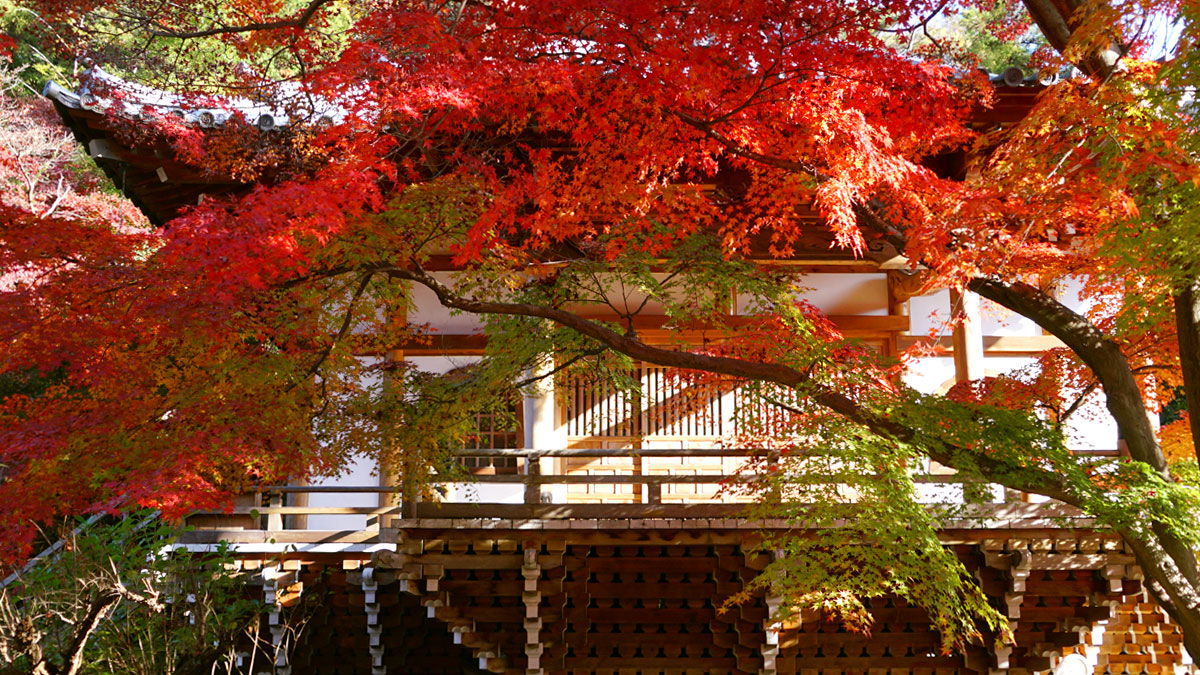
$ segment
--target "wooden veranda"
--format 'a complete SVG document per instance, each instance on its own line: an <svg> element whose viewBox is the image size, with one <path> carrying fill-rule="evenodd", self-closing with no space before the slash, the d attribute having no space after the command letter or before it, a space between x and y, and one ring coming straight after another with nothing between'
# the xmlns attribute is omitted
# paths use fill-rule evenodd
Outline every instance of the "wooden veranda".
<svg viewBox="0 0 1200 675"><path fill-rule="evenodd" d="M895 596L870 601L875 622L869 633L850 632L814 611L782 614L781 599L754 590L744 602L730 603L778 552L761 550L764 533L786 531L803 537L803 524L744 518L745 505L711 493L687 500L678 493L729 479L686 469L652 474L536 473L557 458L666 457L667 450L470 450L472 454L519 456L526 470L520 474L477 477L484 482L521 485L521 503L412 502L374 507L288 506L305 492L394 494L390 487L287 487L261 493L258 504L221 516L198 516L183 545L198 551L225 540L234 544L242 569L255 575L276 611L270 617L278 673L554 673L641 674L758 673L933 675L1070 672L1119 673L1189 673L1179 630L1142 592L1139 570L1118 538L1095 529L1091 520L1061 504L1032 502L1023 494L987 489L940 532L942 540L975 576L994 605L1008 616L1018 644L997 648L993 635L960 653L946 653L927 613ZM640 499L623 503L555 503L547 485L627 486ZM330 514L365 516L363 528L337 531L286 528L290 519ZM955 476L927 475L917 480L954 487ZM744 452L711 449L697 454L711 459Z"/></svg>

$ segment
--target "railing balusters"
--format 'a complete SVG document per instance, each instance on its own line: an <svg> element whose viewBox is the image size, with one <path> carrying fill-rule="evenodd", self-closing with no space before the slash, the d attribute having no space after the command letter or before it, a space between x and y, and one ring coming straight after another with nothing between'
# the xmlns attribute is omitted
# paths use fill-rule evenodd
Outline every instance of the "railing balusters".
<svg viewBox="0 0 1200 675"><path fill-rule="evenodd" d="M595 485L638 485L645 496L644 506L654 513L685 504L663 503L664 485L698 485L728 482L735 476L748 483L756 483L768 477L761 474L643 474L590 475L582 473L569 473L569 466L561 473L542 475L540 458L547 457L591 458L618 457L763 457L768 474L775 474L786 460L776 450L709 448L691 449L669 448L618 449L613 448L572 448L568 449L469 449L460 454L497 457L512 456L524 458L523 471L515 475L490 475L440 480L434 476L434 483L466 482L475 481L481 484L511 485L522 490L524 506L532 513L556 513L551 518L570 518L575 502L562 503L563 508L543 509L543 486L556 484ZM413 472L402 472L399 486L376 485L268 486L255 492L253 505L234 510L237 515L257 515L257 526L270 531L283 530L293 516L318 515L361 515L367 517L367 529L378 529L383 515L398 514L405 518L416 518L418 514L437 511L418 507L418 486ZM995 486L952 474L921 474L912 476L915 482L927 486L931 504L945 498L947 490L960 491L962 503L990 506L1016 505L1029 500L1025 493L1005 488L998 496ZM289 494L379 494L394 493L400 491L399 506L285 506ZM1077 453L1082 457L1115 457L1116 451L1091 451ZM620 513L629 512L632 505L623 502L610 504ZM774 484L767 488L777 499L782 496L782 485ZM719 504L728 500L719 499L703 500L710 504ZM484 508L472 513L480 514L489 512ZM498 510L505 508L503 504L495 504ZM215 512L202 515L223 515Z"/></svg>

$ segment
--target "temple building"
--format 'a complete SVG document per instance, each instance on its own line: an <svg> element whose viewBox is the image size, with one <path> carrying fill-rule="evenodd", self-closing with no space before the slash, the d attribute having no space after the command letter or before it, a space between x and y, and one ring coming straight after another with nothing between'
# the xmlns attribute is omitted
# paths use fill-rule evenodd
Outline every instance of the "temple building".
<svg viewBox="0 0 1200 675"><path fill-rule="evenodd" d="M1065 505L994 486L969 488L937 463L912 469L931 499L963 502L962 515L940 531L942 543L960 559L1013 628L1016 646L992 647L993 635L960 653L943 653L941 638L925 611L893 596L869 601L875 622L869 633L852 632L812 611L781 615L781 599L756 590L746 602L727 604L776 554L758 545L769 532L792 531L788 521L748 519L745 496L724 487L757 452L729 446L739 391L682 392L666 368L638 363L629 376L643 385L638 396L592 383L544 384L513 403L513 416L479 414L477 442L459 452L472 481L457 477L440 485L437 500L396 495L394 473L361 459L340 477L304 485L278 486L247 497L232 514L197 514L183 545L198 552L229 541L269 605L269 650L245 658L245 673L381 675L386 673L625 674L981 675L1195 673L1179 631L1141 586L1141 572L1120 539ZM787 261L812 290L804 298L827 315L843 334L890 355L920 340L938 340L945 352L916 362L906 375L907 384L927 393L1023 365L1058 342L1035 325L973 296L914 295L914 283L886 246L857 259L816 233ZM169 221L180 207L250 188L188 166L148 136L135 146L111 128L122 104L49 84L45 90L77 140L156 225ZM398 346L388 356L434 374L452 374L477 360L485 344L475 317L447 312L431 293L416 288L407 321L436 328L436 338ZM1010 76L998 79L999 104L978 115L978 125L1010 124L1027 112L1040 85ZM1103 457L1118 454L1116 426L1103 418L1075 428L1071 442L1075 451ZM192 108L163 93L139 89L137 105L155 105L202 129L223 123L220 110ZM663 314L650 304L637 316L643 339L668 341ZM267 108L242 111L264 130L285 122ZM967 316L958 329L941 328L953 307ZM1059 290L1064 303L1077 302L1068 283ZM641 303L633 290L619 301ZM730 315L745 311L732 297Z"/></svg>

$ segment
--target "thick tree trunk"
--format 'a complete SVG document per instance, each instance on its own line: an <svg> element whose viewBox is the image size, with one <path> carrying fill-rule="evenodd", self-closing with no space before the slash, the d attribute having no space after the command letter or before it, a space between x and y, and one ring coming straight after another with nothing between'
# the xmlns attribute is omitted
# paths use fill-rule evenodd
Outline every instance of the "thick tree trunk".
<svg viewBox="0 0 1200 675"><path fill-rule="evenodd" d="M1024 0L1025 7L1034 21L1051 46L1061 53L1065 50L1080 26L1085 23L1086 13L1092 11L1084 0ZM1094 49L1078 60L1076 65L1088 75L1098 78L1105 78L1112 73L1117 61L1126 51L1126 46L1114 44L1106 49Z"/></svg>
<svg viewBox="0 0 1200 675"><path fill-rule="evenodd" d="M1193 280L1174 297L1174 303L1179 349L1180 361L1184 384L1184 391L1188 406L1190 421L1190 428L1195 454L1200 462L1200 409L1193 410L1192 402L1196 402L1200 407L1200 278Z"/></svg>
<svg viewBox="0 0 1200 675"><path fill-rule="evenodd" d="M1172 554L1159 544L1163 536L1143 536L1139 533L1124 530L1120 533L1135 556L1144 574L1144 584L1158 603L1182 629L1185 647L1191 655L1200 654L1200 589L1193 579L1189 580L1174 560L1178 554Z"/></svg>

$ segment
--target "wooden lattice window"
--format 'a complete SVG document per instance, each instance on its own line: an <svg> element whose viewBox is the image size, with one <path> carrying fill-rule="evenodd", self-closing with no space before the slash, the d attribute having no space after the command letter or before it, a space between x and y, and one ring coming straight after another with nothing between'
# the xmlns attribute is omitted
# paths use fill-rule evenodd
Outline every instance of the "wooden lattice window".
<svg viewBox="0 0 1200 675"><path fill-rule="evenodd" d="M521 427L520 406L513 402L507 411L480 411L475 414L475 432L464 440L464 450L481 449L515 449L521 447L523 436ZM517 474L520 468L520 460L514 457L463 456L462 463L472 473L481 475L498 474Z"/></svg>

